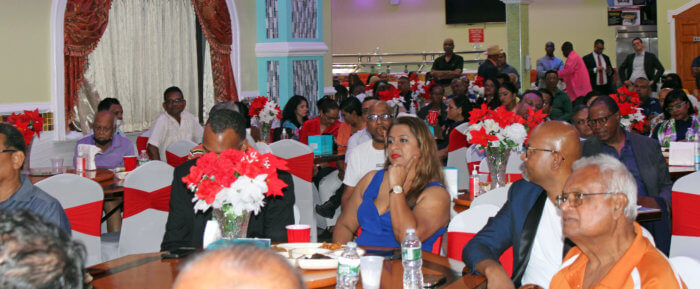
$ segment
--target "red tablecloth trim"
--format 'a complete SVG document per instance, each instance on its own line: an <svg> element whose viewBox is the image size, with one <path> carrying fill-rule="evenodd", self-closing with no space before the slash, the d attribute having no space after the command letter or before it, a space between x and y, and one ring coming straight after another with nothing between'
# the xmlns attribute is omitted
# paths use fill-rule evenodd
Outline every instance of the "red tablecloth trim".
<svg viewBox="0 0 700 289"><path fill-rule="evenodd" d="M64 210L67 216L71 226L71 230L93 236L100 237L101 233L101 218L103 206L103 200L93 202L65 209Z"/></svg>
<svg viewBox="0 0 700 289"><path fill-rule="evenodd" d="M124 187L124 200L123 217L124 219L137 214L147 209L154 209L167 212L169 211L169 204L171 189L170 185L151 192L142 191L137 189Z"/></svg>
<svg viewBox="0 0 700 289"><path fill-rule="evenodd" d="M461 148L465 148L469 146L467 142L467 137L457 129L453 129L450 133L449 138L448 148L448 152L451 152L457 150Z"/></svg>
<svg viewBox="0 0 700 289"><path fill-rule="evenodd" d="M313 152L308 154L302 155L295 157L287 159L287 166L289 169L289 173L311 183L313 179L313 172L314 156Z"/></svg>
<svg viewBox="0 0 700 289"><path fill-rule="evenodd" d="M187 161L187 159L188 155L182 156L183 157L174 154L174 153L167 151L166 152L166 159L168 164L174 167L176 167Z"/></svg>
<svg viewBox="0 0 700 289"><path fill-rule="evenodd" d="M700 195L687 193L684 192L672 191L672 235L683 236L700 237L700 217Z"/></svg>
<svg viewBox="0 0 700 289"><path fill-rule="evenodd" d="M448 232L447 241L447 257L455 260L462 261L462 253L465 246L477 233L457 232ZM499 260L508 274L512 277L513 257L513 250L511 246L500 256Z"/></svg>

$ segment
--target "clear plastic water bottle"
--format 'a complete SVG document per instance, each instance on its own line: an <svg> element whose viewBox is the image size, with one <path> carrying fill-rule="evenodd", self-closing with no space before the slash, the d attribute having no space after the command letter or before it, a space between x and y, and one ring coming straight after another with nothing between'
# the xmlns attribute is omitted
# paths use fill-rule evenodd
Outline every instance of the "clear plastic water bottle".
<svg viewBox="0 0 700 289"><path fill-rule="evenodd" d="M403 279L403 289L419 289L423 288L422 260L421 249L421 242L415 234L415 229L411 228L406 230L406 234L401 245L402 255L402 262L404 270Z"/></svg>
<svg viewBox="0 0 700 289"><path fill-rule="evenodd" d="M288 139L288 136L286 128L282 128L281 137L280 135L280 140Z"/></svg>
<svg viewBox="0 0 700 289"><path fill-rule="evenodd" d="M357 251L357 246L355 242L348 242L344 251L338 259L337 280L336 289L355 289L358 281L360 262L360 257Z"/></svg>
<svg viewBox="0 0 700 289"><path fill-rule="evenodd" d="M147 150L141 150L138 159L138 165L140 166L144 164L149 161L149 157L146 151Z"/></svg>
<svg viewBox="0 0 700 289"><path fill-rule="evenodd" d="M695 133L694 141L695 145L695 153L694 157L695 161L695 171L700 170L700 131L696 132Z"/></svg>

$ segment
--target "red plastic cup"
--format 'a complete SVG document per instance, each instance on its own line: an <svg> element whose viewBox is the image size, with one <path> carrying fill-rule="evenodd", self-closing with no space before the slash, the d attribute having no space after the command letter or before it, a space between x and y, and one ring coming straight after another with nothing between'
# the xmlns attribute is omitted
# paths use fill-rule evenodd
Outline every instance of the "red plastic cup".
<svg viewBox="0 0 700 289"><path fill-rule="evenodd" d="M296 225L290 225L286 226L288 242L291 243L297 243L310 242L310 225L294 224Z"/></svg>
<svg viewBox="0 0 700 289"><path fill-rule="evenodd" d="M137 165L137 157L135 156L124 156L123 160L125 169L127 171L131 171L135 169Z"/></svg>

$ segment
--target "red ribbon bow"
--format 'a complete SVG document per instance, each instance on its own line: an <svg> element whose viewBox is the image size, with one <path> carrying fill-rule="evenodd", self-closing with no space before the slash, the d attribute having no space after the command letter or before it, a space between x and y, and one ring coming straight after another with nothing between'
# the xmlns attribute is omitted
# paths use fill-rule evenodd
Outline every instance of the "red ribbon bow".
<svg viewBox="0 0 700 289"><path fill-rule="evenodd" d="M469 146L467 140L467 136L455 128L450 132L449 139L448 148L448 152L452 152L461 148L465 148Z"/></svg>
<svg viewBox="0 0 700 289"><path fill-rule="evenodd" d="M188 155L183 156L179 156L171 152L167 151L166 152L166 159L168 164L174 167L176 167L187 161Z"/></svg>
<svg viewBox="0 0 700 289"><path fill-rule="evenodd" d="M313 177L313 168L314 156L312 152L308 154L302 155L295 157L287 159L287 166L290 174L294 175L306 181L311 182Z"/></svg>
<svg viewBox="0 0 700 289"><path fill-rule="evenodd" d="M169 203L171 190L171 186L167 186L151 192L142 191L137 189L125 187L124 190L124 205L123 218L125 219L148 209L154 209L167 212L169 211Z"/></svg>
<svg viewBox="0 0 700 289"><path fill-rule="evenodd" d="M68 208L64 210L67 216L71 226L71 230L93 236L100 237L101 233L101 229L100 227L103 204L102 200Z"/></svg>

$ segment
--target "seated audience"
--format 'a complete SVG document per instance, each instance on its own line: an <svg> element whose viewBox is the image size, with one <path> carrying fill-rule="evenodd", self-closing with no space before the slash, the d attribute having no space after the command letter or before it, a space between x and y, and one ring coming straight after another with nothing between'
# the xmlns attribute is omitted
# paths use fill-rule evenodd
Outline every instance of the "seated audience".
<svg viewBox="0 0 700 289"><path fill-rule="evenodd" d="M666 120L656 126L652 132L651 137L658 140L663 147L668 147L670 142L687 140L694 141L697 133L700 133L700 120L696 114L694 109L688 97L683 90L675 89L668 93L664 102L664 117Z"/></svg>
<svg viewBox="0 0 700 289"><path fill-rule="evenodd" d="M662 211L662 219L655 221L644 222L641 224L652 233L657 248L668 255L670 244L670 225L671 189L672 183L667 164L658 142L646 136L628 132L620 126L620 111L616 102L609 95L601 95L596 98L589 107L588 123L595 134L583 143L583 156L592 156L602 153L610 155L622 161L637 181L638 197L650 197L654 199Z"/></svg>
<svg viewBox="0 0 700 289"><path fill-rule="evenodd" d="M572 102L568 94L562 90L558 88L560 80L556 71L551 70L546 72L544 79L545 88L549 91L552 96L551 108L552 110L549 115L552 120L556 120L569 121L572 115Z"/></svg>
<svg viewBox="0 0 700 289"><path fill-rule="evenodd" d="M96 113L92 124L93 134L87 136L79 140L76 145L73 161L74 166L75 161L78 156L78 146L81 144L87 144L96 146L102 150L95 155L95 165L99 168L108 168L123 167L123 156L136 156L134 144L128 138L116 133L116 118L114 114L107 110L103 110Z"/></svg>
<svg viewBox="0 0 700 289"><path fill-rule="evenodd" d="M298 95L293 95L287 102L282 112L282 123L281 127L284 128L291 129L293 132L293 136L289 137L295 140L299 140L299 134L303 124L305 122L308 120L308 114L309 110L308 106L308 102L304 96Z"/></svg>
<svg viewBox="0 0 700 289"><path fill-rule="evenodd" d="M589 114L588 107L584 104L580 104L573 109L572 122L578 133L581 141L585 141L588 138L594 134L591 128L588 124L588 112Z"/></svg>
<svg viewBox="0 0 700 289"><path fill-rule="evenodd" d="M178 140L186 139L198 143L202 140L203 129L194 115L184 110L186 105L186 101L183 96L182 91L177 87L173 86L165 90L163 107L165 111L159 115L153 123L151 129L151 136L149 137L147 149L151 160L166 160L165 153L168 146Z"/></svg>
<svg viewBox="0 0 700 289"><path fill-rule="evenodd" d="M249 246L237 246L233 247L206 251L189 260L182 268L175 281L172 289L188 289L192 288L207 289L221 289L225 288L246 289L302 289L306 288L298 270L291 266L289 262L276 253L260 248Z"/></svg>
<svg viewBox="0 0 700 289"><path fill-rule="evenodd" d="M646 119L651 119L658 114L662 113L662 108L657 99L651 96L651 92L650 83L648 79L641 77L635 80L633 88L637 93L641 102L640 107L642 109L642 113L648 118Z"/></svg>
<svg viewBox="0 0 700 289"><path fill-rule="evenodd" d="M450 217L450 197L442 183L444 179L440 162L436 154L437 150L433 138L424 122L415 117L399 117L389 128L386 151L389 156L383 169L370 172L362 178L343 210L334 230L333 241L343 243L351 241L361 227L363 233L356 239L357 245L370 246L399 247L405 236L406 229L415 227L417 236L422 242L422 250L432 251L434 242L445 233Z"/></svg>
<svg viewBox="0 0 700 289"><path fill-rule="evenodd" d="M72 240L69 234L61 228L33 213L23 210L0 210L0 288L10 289L33 288L77 289L91 287L83 283L89 283L91 279L84 269L86 254L85 247L79 242Z"/></svg>
<svg viewBox="0 0 700 289"><path fill-rule="evenodd" d="M567 181L563 191L557 198L558 205L561 210L562 230L564 235L577 245L568 252L560 271L553 278L549 288L687 288L674 271L666 257L661 253L643 236L641 227L635 220L637 213L637 189L634 177L619 160L607 155L599 155L575 161L573 172Z"/></svg>
<svg viewBox="0 0 700 289"><path fill-rule="evenodd" d="M512 111L514 112L519 101L517 93L518 93L516 86L510 82L504 82L500 87L498 91L498 95L502 106L508 111Z"/></svg>
<svg viewBox="0 0 700 289"><path fill-rule="evenodd" d="M471 104L466 96L461 95L447 100L447 117L451 122L447 127L443 138L446 139L444 147L438 147L438 157L441 159L446 159L448 152L448 146L450 138L450 133L457 127L469 121L469 114L473 108Z"/></svg>
<svg viewBox="0 0 700 289"><path fill-rule="evenodd" d="M550 118L550 115L552 111L552 105L553 97L549 90L545 89L539 89L536 91L540 92L543 98L543 110L542 112L547 115L547 118Z"/></svg>
<svg viewBox="0 0 700 289"><path fill-rule="evenodd" d="M478 103L479 107L484 102L487 106L487 107L494 110L501 105L500 99L498 96L498 92L500 88L500 84L497 80L491 79L486 79L483 84L484 92L484 97L482 102Z"/></svg>
<svg viewBox="0 0 700 289"><path fill-rule="evenodd" d="M330 134L337 138L338 131L340 127L339 116L339 108L335 101L329 98L325 97L318 101L317 105L320 113L317 117L305 121L302 126L299 133L299 141L308 145L308 137L325 134Z"/></svg>
<svg viewBox="0 0 700 289"><path fill-rule="evenodd" d="M459 96L468 96L468 82L469 82L468 78L464 77L465 78L456 78L452 80L450 86L452 90L452 94L446 97L449 99L452 98Z"/></svg>
<svg viewBox="0 0 700 289"><path fill-rule="evenodd" d="M413 102L412 91L410 90L411 86L409 78L405 76L400 76L397 82L397 88L400 92L400 94L403 99L403 107L406 111L410 111L411 110L411 106Z"/></svg>
<svg viewBox="0 0 700 289"><path fill-rule="evenodd" d="M181 247L203 248L203 235L207 221L212 219L212 209L202 212L195 212L192 200L194 195L183 183L182 178L190 173L190 168L195 165L197 160L189 160L175 168L169 205L169 213L164 236L161 246L161 251L171 251ZM257 215L251 215L248 225L247 236L251 238L269 238L274 242L286 242L287 238L285 226L294 223L293 206L295 198L292 177L288 172L278 171L278 177L288 185L283 191L284 197L269 196L264 199L265 205ZM207 152L220 153L228 149L243 150L247 149L249 143L246 141L245 118L239 113L225 109L221 109L210 114L204 130L203 146Z"/></svg>
<svg viewBox="0 0 700 289"><path fill-rule="evenodd" d="M365 118L362 117L362 105L358 99L354 97L350 97L341 103L340 108L341 115L344 121L340 125L336 141L338 145L338 154L346 154L349 139L353 134L365 128Z"/></svg>
<svg viewBox="0 0 700 289"><path fill-rule="evenodd" d="M664 105L664 101L667 95L673 90L668 83L664 83L659 91L657 95L659 103L663 110ZM649 122L650 129L651 128L655 128L661 123L666 120L665 115L665 113L660 113L647 122Z"/></svg>
<svg viewBox="0 0 700 289"><path fill-rule="evenodd" d="M523 93L522 100L519 102L515 112L519 115L526 119L527 119L529 109L536 111L542 110L544 106L544 100L542 95L539 91L535 90L528 90Z"/></svg>
<svg viewBox="0 0 700 289"><path fill-rule="evenodd" d="M447 117L446 108L443 100L445 91L443 87L438 85L430 87L430 92L431 102L427 105L418 111L417 116L433 128L433 133L439 143L444 142L443 135L444 126L448 123Z"/></svg>
<svg viewBox="0 0 700 289"><path fill-rule="evenodd" d="M502 85L503 83L510 82L510 77L505 73L498 73L495 78L499 83L499 85Z"/></svg>
<svg viewBox="0 0 700 289"><path fill-rule="evenodd" d="M98 112L107 110L111 112L115 115L116 119L115 123L116 129L116 133L125 136L123 132L122 132L120 128L123 123L123 109L119 101L115 98L105 98L99 103L97 108Z"/></svg>
<svg viewBox="0 0 700 289"><path fill-rule="evenodd" d="M21 170L25 159L27 147L25 143L24 138L17 128L10 124L0 122L0 211L27 210L40 216L46 220L55 224L65 231L69 236L71 233L71 229L69 221L60 203L41 189L33 185L25 174L21 174Z"/></svg>
<svg viewBox="0 0 700 289"><path fill-rule="evenodd" d="M561 191L570 174L573 162L580 157L581 147L577 132L570 124L559 121L550 121L537 126L531 133L525 151L521 156L524 179L513 183L508 192L508 200L496 215L487 224L464 248L462 257L467 267L473 273L478 273L487 277L490 288L518 288L523 285L532 283L546 288L552 277L560 267L563 256L570 247L565 241L561 233L561 220L556 205L556 197ZM513 251L513 269L512 280L498 260L500 256L512 245Z"/></svg>
<svg viewBox="0 0 700 289"><path fill-rule="evenodd" d="M348 141L348 145L346 155L349 155L352 150L359 145L371 139L371 136L367 129L366 125L364 128L356 132L352 135ZM366 97L362 103L361 107L362 109L362 116L366 124L368 121L369 109L378 99L375 97Z"/></svg>

